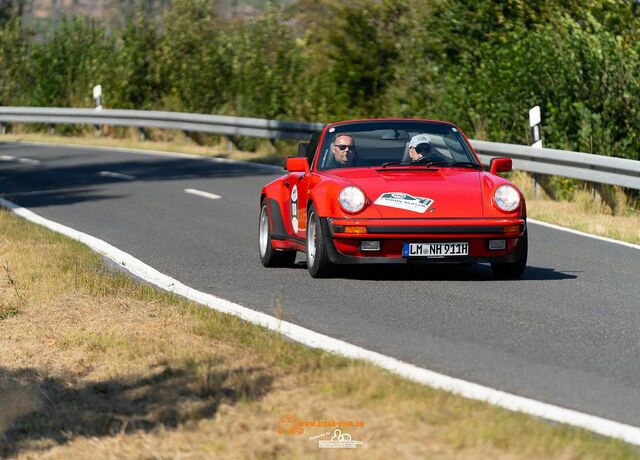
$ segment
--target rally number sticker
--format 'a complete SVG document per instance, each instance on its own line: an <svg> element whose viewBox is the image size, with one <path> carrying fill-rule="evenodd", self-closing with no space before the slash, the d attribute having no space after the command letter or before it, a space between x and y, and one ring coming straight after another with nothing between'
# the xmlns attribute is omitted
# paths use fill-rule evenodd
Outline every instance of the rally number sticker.
<svg viewBox="0 0 640 460"><path fill-rule="evenodd" d="M298 213L298 192L297 185L294 185L291 192L291 206L290 211L292 227L297 234L299 228Z"/></svg>

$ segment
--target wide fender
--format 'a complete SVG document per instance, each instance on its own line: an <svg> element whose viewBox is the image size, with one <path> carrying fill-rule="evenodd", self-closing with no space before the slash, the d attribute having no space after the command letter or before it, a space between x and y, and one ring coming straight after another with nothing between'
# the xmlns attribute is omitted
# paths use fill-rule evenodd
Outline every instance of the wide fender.
<svg viewBox="0 0 640 460"><path fill-rule="evenodd" d="M284 184L285 178L280 178L266 185L262 188L260 201L266 201L270 217L272 238L277 240L286 239L295 234L291 222L290 210L287 206L291 191Z"/></svg>
<svg viewBox="0 0 640 460"><path fill-rule="evenodd" d="M483 217L508 218L526 217L526 207L524 197L521 191L511 182L499 176L490 174L486 172L482 174L481 180L481 184L483 208ZM502 185L511 185L517 190L520 196L520 206L511 212L506 212L499 209L495 205L493 201L494 191Z"/></svg>
<svg viewBox="0 0 640 460"><path fill-rule="evenodd" d="M272 181L264 186L263 186L260 197L260 202L265 197L269 198L274 199L281 203L289 197L290 191L285 187L284 182L287 176L284 176L279 178Z"/></svg>

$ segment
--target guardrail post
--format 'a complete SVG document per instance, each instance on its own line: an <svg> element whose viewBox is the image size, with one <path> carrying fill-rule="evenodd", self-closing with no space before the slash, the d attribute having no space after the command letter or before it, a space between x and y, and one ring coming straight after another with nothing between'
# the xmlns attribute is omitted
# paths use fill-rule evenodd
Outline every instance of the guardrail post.
<svg viewBox="0 0 640 460"><path fill-rule="evenodd" d="M52 124L48 124L48 127L47 132L49 136L53 136L54 133L54 129Z"/></svg>
<svg viewBox="0 0 640 460"><path fill-rule="evenodd" d="M232 152L233 151L233 147L234 145L231 137L230 136L226 136L227 142L227 150L228 152Z"/></svg>
<svg viewBox="0 0 640 460"><path fill-rule="evenodd" d="M146 139L146 134L144 128L140 127L138 128L139 136L139 141L144 142Z"/></svg>
<svg viewBox="0 0 640 460"><path fill-rule="evenodd" d="M0 135L5 135L6 133L6 125L4 123L0 123Z"/></svg>

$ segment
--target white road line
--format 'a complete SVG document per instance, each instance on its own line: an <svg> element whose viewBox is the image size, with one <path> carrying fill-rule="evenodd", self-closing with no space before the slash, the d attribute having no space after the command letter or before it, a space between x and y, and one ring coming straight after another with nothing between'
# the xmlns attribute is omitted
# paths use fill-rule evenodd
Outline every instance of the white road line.
<svg viewBox="0 0 640 460"><path fill-rule="evenodd" d="M543 226L557 230L575 234L580 236L594 239L607 242L621 245L639 250L640 250L640 245L618 240L613 239L588 233L553 224L545 222L530 218L527 218L527 222L533 223L537 225Z"/></svg>
<svg viewBox="0 0 640 460"><path fill-rule="evenodd" d="M194 289L160 272L125 252L95 237L47 219L0 197L0 206L10 209L14 213L30 221L43 226L81 242L90 248L115 262L136 276L167 291L177 294L221 312L233 315L250 322L267 328L308 346L348 357L367 361L405 378L435 388L451 392L467 398L482 401L511 410L528 414L590 430L599 434L620 439L632 444L640 445L640 428L630 425L572 410L505 392L431 371L357 346L313 331L212 295Z"/></svg>
<svg viewBox="0 0 640 460"><path fill-rule="evenodd" d="M5 161L12 161L20 163L27 164L36 165L41 163L41 161L39 160L32 159L28 158L18 157L6 155L0 155L0 160Z"/></svg>
<svg viewBox="0 0 640 460"><path fill-rule="evenodd" d="M136 177L131 175L124 174L108 171L100 171L97 175L104 177L108 177L125 180L131 181L136 179Z"/></svg>
<svg viewBox="0 0 640 460"><path fill-rule="evenodd" d="M184 189L184 192L190 194L195 195L214 200L220 199L222 197L219 195L207 192L189 188L190 189Z"/></svg>

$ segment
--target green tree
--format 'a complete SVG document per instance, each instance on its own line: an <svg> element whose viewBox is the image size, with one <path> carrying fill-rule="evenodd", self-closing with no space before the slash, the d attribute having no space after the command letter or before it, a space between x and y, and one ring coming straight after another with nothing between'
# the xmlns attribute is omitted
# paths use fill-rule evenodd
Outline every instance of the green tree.
<svg viewBox="0 0 640 460"><path fill-rule="evenodd" d="M295 97L303 64L298 44L291 35L290 29L286 26L280 9L270 8L265 15L249 21L236 23L234 29L228 32L232 44L233 54L233 76L230 90L234 100L229 108L233 113L270 118L288 117L297 113L295 106L297 101Z"/></svg>
<svg viewBox="0 0 640 460"><path fill-rule="evenodd" d="M109 75L115 47L114 40L107 35L105 28L94 21L80 17L70 19L64 18L60 24L44 42L34 45L32 56L32 70L26 78L30 89L29 104L37 106L79 107L93 107L91 89L95 84L102 83L107 95L109 87L105 79Z"/></svg>
<svg viewBox="0 0 640 460"><path fill-rule="evenodd" d="M0 27L4 24L13 20L22 18L26 4L26 0L2 0L0 3Z"/></svg>
<svg viewBox="0 0 640 460"><path fill-rule="evenodd" d="M158 79L167 88L162 101L168 109L204 113L222 113L231 103L232 97L229 91L233 76L232 67L234 50L231 36L224 31L224 23L218 19L214 6L210 2L203 0L176 0L162 18L163 33L160 40L158 58Z"/></svg>
<svg viewBox="0 0 640 460"><path fill-rule="evenodd" d="M357 1L343 5L336 15L334 24L328 39L332 64L330 72L338 85L343 88L346 98L344 112L335 114L344 116L380 116L385 114L386 110L380 103L380 99L393 80L394 67L399 56L397 44L397 38L403 33L399 26L407 5L403 0L385 0L380 2L371 2Z"/></svg>
<svg viewBox="0 0 640 460"><path fill-rule="evenodd" d="M160 35L156 25L151 18L138 12L118 34L119 36L117 47L114 51L112 75L110 79L110 89L107 100L108 106L129 109L148 109L157 107L161 108L162 95L166 90L167 82L161 79L161 71L158 58L160 53L159 45Z"/></svg>
<svg viewBox="0 0 640 460"><path fill-rule="evenodd" d="M19 19L15 19L0 26L0 105L20 105L25 103L25 92L28 87L28 81L25 77L29 73L30 57L30 48L27 34L23 29Z"/></svg>

